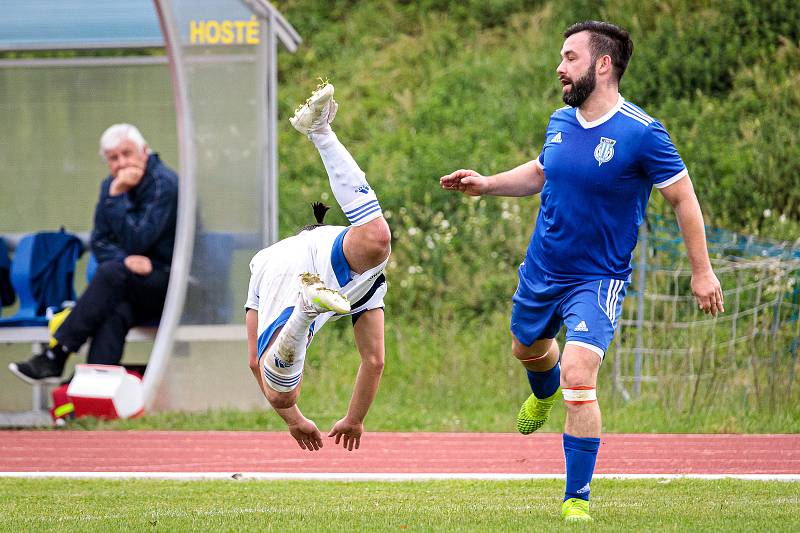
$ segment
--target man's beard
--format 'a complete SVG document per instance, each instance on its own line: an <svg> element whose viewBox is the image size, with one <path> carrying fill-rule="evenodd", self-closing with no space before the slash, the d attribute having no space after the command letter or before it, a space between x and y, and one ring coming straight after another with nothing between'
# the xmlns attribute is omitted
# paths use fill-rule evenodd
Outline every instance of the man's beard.
<svg viewBox="0 0 800 533"><path fill-rule="evenodd" d="M584 75L572 82L571 91L562 94L562 98L565 104L576 108L581 106L591 94L594 90L596 86L596 75L594 69L590 67Z"/></svg>

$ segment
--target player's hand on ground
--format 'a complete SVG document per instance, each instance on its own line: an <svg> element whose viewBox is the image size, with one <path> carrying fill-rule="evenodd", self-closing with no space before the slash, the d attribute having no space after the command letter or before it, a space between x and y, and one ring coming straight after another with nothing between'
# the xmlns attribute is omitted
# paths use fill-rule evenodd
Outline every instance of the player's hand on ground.
<svg viewBox="0 0 800 533"><path fill-rule="evenodd" d="M719 313L724 312L724 301L721 286L715 274L710 271L700 274L693 274L691 280L691 288L700 309L706 313L715 316Z"/></svg>
<svg viewBox="0 0 800 533"><path fill-rule="evenodd" d="M360 447L360 439L363 432L363 423L352 421L347 417L337 421L329 433L327 437L335 437L335 445L342 443L343 448L351 451Z"/></svg>
<svg viewBox="0 0 800 533"><path fill-rule="evenodd" d="M124 264L128 270L136 274L144 276L149 275L153 270L151 261L148 257L140 255L129 255L124 260Z"/></svg>
<svg viewBox="0 0 800 533"><path fill-rule="evenodd" d="M440 178L440 185L443 189L448 190L459 191L472 196L479 196L486 193L487 185L487 181L486 177L481 175L473 170L465 169L460 169Z"/></svg>
<svg viewBox="0 0 800 533"><path fill-rule="evenodd" d="M288 428L290 433L295 439L300 447L305 450L312 451L316 451L323 447L321 434L315 423L311 420L304 418L297 423L289 425Z"/></svg>

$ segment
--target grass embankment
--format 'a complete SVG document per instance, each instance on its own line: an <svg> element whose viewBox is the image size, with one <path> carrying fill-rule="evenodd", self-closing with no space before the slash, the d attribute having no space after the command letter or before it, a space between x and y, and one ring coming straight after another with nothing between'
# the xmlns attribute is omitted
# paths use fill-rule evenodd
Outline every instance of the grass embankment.
<svg viewBox="0 0 800 533"><path fill-rule="evenodd" d="M482 321L464 325L457 322L410 326L391 316L386 335L386 367L380 391L365 424L368 431L470 431L513 432L517 408L530 392L524 372L509 353L510 338L506 315L497 313ZM670 387L644 384L641 399L626 403L612 388L613 359L603 363L599 395L603 411L605 432L710 432L775 433L800 431L800 387L794 387L790 397L779 401L765 389L759 391L748 386L749 368L735 370L721 377L727 385L721 389L702 382L697 391L687 384L676 384ZM299 407L323 429L328 428L346 412L359 359L352 342L349 324L341 321L327 326L324 333L317 336L309 351ZM120 429L243 430L284 429L283 422L266 408L255 412L218 411L195 413L160 413L133 420L106 422L80 419L67 427ZM562 431L564 408L557 406L544 431ZM256 387L254 382L241 385Z"/></svg>

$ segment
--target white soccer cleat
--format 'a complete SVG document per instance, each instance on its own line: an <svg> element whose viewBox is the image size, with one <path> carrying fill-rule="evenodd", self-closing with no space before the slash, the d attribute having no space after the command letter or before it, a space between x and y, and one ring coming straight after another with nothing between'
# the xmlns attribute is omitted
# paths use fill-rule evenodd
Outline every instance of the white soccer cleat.
<svg viewBox="0 0 800 533"><path fill-rule="evenodd" d="M338 314L345 314L351 311L350 303L347 298L338 291L326 287L317 274L309 273L304 273L300 275L301 289L301 295L305 305L318 313L322 313L332 311Z"/></svg>
<svg viewBox="0 0 800 533"><path fill-rule="evenodd" d="M294 116L289 119L292 126L300 132L307 135L331 123L334 119L338 109L338 105L333 98L334 90L334 86L329 83L324 83L309 97L303 105L296 109Z"/></svg>

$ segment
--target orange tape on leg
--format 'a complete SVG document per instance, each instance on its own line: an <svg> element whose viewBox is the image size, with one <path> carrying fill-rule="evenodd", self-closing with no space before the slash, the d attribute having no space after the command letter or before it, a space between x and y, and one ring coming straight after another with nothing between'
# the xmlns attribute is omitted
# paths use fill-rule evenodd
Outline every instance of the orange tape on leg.
<svg viewBox="0 0 800 533"><path fill-rule="evenodd" d="M562 393L565 403L573 405L585 404L595 402L597 401L596 391L596 387L576 386L578 387L564 388L562 389Z"/></svg>
<svg viewBox="0 0 800 533"><path fill-rule="evenodd" d="M537 356L525 359L518 359L521 363L532 362L537 361L545 358L550 354L548 353L543 354L545 355Z"/></svg>

